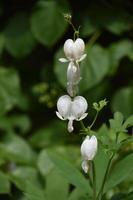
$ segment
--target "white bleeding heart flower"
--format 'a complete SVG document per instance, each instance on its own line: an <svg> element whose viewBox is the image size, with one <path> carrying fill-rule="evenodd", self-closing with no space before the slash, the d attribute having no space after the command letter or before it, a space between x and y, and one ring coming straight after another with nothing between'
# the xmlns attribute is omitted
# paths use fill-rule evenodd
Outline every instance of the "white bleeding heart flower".
<svg viewBox="0 0 133 200"><path fill-rule="evenodd" d="M85 98L81 96L76 96L72 101L72 98L71 97L67 95L64 95L60 97L57 102L57 106L58 112L56 112L56 115L62 120L69 120L68 125L68 131L71 132L74 130L73 126L73 122L74 120L79 121L83 119L87 116L86 109L87 111L88 106L87 102Z"/></svg>
<svg viewBox="0 0 133 200"><path fill-rule="evenodd" d="M74 61L79 62L83 60L86 56L86 54L84 54L85 46L84 42L81 38L77 38L74 42L72 39L67 39L65 43L64 44L64 52L67 59L63 58L60 58L59 61L62 62Z"/></svg>
<svg viewBox="0 0 133 200"><path fill-rule="evenodd" d="M89 164L88 161L93 160L97 152L97 148L98 144L96 136L94 136L94 135L90 137L88 136L87 135L81 146L81 154L83 158L82 166L82 170L83 169L85 173L87 173L89 168Z"/></svg>

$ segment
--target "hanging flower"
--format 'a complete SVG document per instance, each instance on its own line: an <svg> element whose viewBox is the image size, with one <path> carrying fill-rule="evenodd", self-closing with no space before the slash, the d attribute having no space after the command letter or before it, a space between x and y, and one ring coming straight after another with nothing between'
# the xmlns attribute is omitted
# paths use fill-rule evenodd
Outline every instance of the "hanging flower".
<svg viewBox="0 0 133 200"><path fill-rule="evenodd" d="M86 54L84 54L85 45L83 40L81 38L77 38L74 42L72 39L67 39L65 43L64 44L64 51L66 58L60 58L59 61L62 62L72 62L76 61L74 62L79 62L83 60L86 56Z"/></svg>
<svg viewBox="0 0 133 200"><path fill-rule="evenodd" d="M85 118L87 115L86 111L88 106L87 102L85 98L81 96L77 96L72 100L70 96L66 95L64 95L59 98L57 102L57 106L58 112L56 112L56 115L62 120L69 120L68 125L68 131L71 132L74 130L73 126L73 122L74 120L79 121Z"/></svg>
<svg viewBox="0 0 133 200"><path fill-rule="evenodd" d="M93 160L96 154L97 150L97 144L98 146L97 141L96 135L95 137L94 135L90 137L88 136L87 135L81 146L81 154L83 158L82 166L82 170L83 169L85 173L87 173L89 168L89 164L88 161Z"/></svg>

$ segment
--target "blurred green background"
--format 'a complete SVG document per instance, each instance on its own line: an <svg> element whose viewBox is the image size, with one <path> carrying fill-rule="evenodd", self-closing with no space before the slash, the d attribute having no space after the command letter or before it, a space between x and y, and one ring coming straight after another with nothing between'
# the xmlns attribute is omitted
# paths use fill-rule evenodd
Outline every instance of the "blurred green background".
<svg viewBox="0 0 133 200"><path fill-rule="evenodd" d="M109 101L107 108L101 114L95 128L96 129L100 126L102 122L107 122L114 112L118 111L122 112L125 118L130 116L133 112L133 4L132 0L113 0L109 1L105 0L80 0L76 1L58 0L53 1L51 0L29 0L25 1L21 0L1 0L0 3L0 170L0 199L7 199L26 200L20 191L23 190L25 183L23 179L31 179L36 184L38 183L37 176L46 175L49 167L46 154L45 149L50 148L56 148L56 150L65 154L65 150L69 155L74 148L75 156L71 159L75 161L79 155L79 139L76 134L78 131L78 123L73 134L68 134L66 128L66 124L55 117L56 106L56 102L59 96L66 94L66 73L67 65L59 63L58 59L63 55L62 47L66 39L73 38L73 30L64 19L63 14L72 13L72 21L76 28L80 27L80 37L85 40L87 57L81 64L81 73L82 79L80 83L80 87L79 94L85 96L89 105L89 121L85 121L86 124L93 119L94 113L91 108L93 103L105 98ZM52 174L49 182L56 178L54 173L52 180ZM42 182L48 181L40 178ZM77 160L78 166L80 162ZM53 198L49 196L49 200Z"/></svg>

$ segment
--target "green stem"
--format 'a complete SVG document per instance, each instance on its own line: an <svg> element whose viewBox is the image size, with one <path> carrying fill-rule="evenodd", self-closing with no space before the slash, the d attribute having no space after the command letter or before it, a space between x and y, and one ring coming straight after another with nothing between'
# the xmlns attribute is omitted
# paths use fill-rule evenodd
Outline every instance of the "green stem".
<svg viewBox="0 0 133 200"><path fill-rule="evenodd" d="M87 43L90 48L96 41L100 35L101 33L101 31L96 31L92 36L88 42L89 43Z"/></svg>
<svg viewBox="0 0 133 200"><path fill-rule="evenodd" d="M80 122L82 128L86 133L86 128L82 120Z"/></svg>
<svg viewBox="0 0 133 200"><path fill-rule="evenodd" d="M92 166L93 180L93 200L96 200L96 178L95 165L93 161L92 162Z"/></svg>
<svg viewBox="0 0 133 200"><path fill-rule="evenodd" d="M89 129L91 129L95 123L97 119L99 112L97 111L93 121L89 127Z"/></svg>
<svg viewBox="0 0 133 200"><path fill-rule="evenodd" d="M107 165L107 168L104 176L104 179L103 179L102 185L100 190L98 196L97 196L97 200L99 200L99 198L102 200L103 192L104 191L105 182L106 182L109 173L110 167L112 163L112 160L113 160L115 154L115 152L114 152L109 160L108 165ZM101 197L101 198L100 197Z"/></svg>

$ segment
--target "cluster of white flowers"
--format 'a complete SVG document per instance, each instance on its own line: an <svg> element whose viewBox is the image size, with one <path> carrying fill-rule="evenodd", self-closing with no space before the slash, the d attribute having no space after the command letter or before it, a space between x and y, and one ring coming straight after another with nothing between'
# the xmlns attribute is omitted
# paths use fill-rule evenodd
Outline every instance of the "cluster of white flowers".
<svg viewBox="0 0 133 200"><path fill-rule="evenodd" d="M88 106L87 102L85 98L81 96L76 96L78 91L78 85L81 79L79 62L81 62L86 56L86 54L84 54L85 46L84 41L80 38L79 38L74 41L71 39L66 40L64 44L64 51L66 58L60 58L59 61L65 63L63 62L68 62L67 75L67 89L68 95L64 95L59 98L57 102L57 110L56 115L62 120L68 120L68 131L71 132L74 130L73 123L74 120L79 121L83 119L87 116L88 113L86 113ZM97 139L94 135L90 138L88 135L83 142L81 146L81 154L83 158L82 167L82 168L86 174L87 173L89 166L88 164L89 160L93 160L97 150Z"/></svg>
<svg viewBox="0 0 133 200"><path fill-rule="evenodd" d="M78 91L78 85L81 78L80 75L80 71L79 62L83 60L86 56L86 54L84 54L85 45L83 40L79 38L74 41L71 39L66 40L65 44L64 45L64 51L66 58L60 58L59 61L62 62L68 62L67 77L67 91L69 95L66 95L62 96L58 99L57 106L58 112L56 112L57 115L60 119L65 120L69 120L68 125L68 131L71 132L74 130L73 125L73 120L75 120L79 121L83 119L87 116L86 109L87 111L88 106L87 102L85 98L81 96L76 96Z"/></svg>

